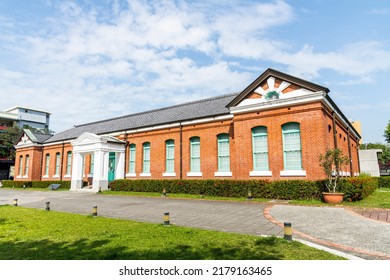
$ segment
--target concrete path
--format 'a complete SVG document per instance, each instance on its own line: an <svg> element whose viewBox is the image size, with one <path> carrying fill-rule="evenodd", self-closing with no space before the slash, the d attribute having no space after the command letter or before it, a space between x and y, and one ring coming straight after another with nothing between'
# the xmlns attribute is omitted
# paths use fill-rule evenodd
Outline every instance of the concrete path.
<svg viewBox="0 0 390 280"><path fill-rule="evenodd" d="M45 209L46 201L50 201L51 210L89 215L91 214L93 206L98 206L98 215L102 216L148 222L163 223L163 214L169 211L172 224L190 227L254 235L283 236L283 222L291 222L294 230L293 239L301 239L359 257L367 259L390 259L390 223L370 220L347 209L334 207L312 207L296 206L266 203L244 202L230 202L161 198L153 198L114 196L89 193L76 193L65 191L36 191L9 189L0 189L0 205L11 204L16 197L20 206Z"/></svg>

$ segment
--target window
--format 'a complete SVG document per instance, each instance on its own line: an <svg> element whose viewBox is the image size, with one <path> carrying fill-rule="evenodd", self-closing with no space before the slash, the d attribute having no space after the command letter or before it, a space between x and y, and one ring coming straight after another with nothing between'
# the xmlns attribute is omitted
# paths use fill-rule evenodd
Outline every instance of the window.
<svg viewBox="0 0 390 280"><path fill-rule="evenodd" d="M72 157L72 153L73 152L69 151L67 153L67 160L66 175L71 175L71 169Z"/></svg>
<svg viewBox="0 0 390 280"><path fill-rule="evenodd" d="M299 123L287 123L282 126L283 141L284 161L284 170L302 170L302 161L301 148L300 131L300 127Z"/></svg>
<svg viewBox="0 0 390 280"><path fill-rule="evenodd" d="M200 138L198 137L192 137L190 140L190 171L193 172L200 172Z"/></svg>
<svg viewBox="0 0 390 280"><path fill-rule="evenodd" d="M23 156L20 156L19 159L19 173L18 171L19 176L22 176L23 174Z"/></svg>
<svg viewBox="0 0 390 280"><path fill-rule="evenodd" d="M268 171L269 169L268 151L267 128L263 126L259 126L252 129L252 142L253 164L253 170L256 171Z"/></svg>
<svg viewBox="0 0 390 280"><path fill-rule="evenodd" d="M93 152L90 156L90 170L89 174L92 175L93 175L94 171L94 154Z"/></svg>
<svg viewBox="0 0 390 280"><path fill-rule="evenodd" d="M174 173L174 150L175 152L174 145L174 140L167 140L166 143L166 173Z"/></svg>
<svg viewBox="0 0 390 280"><path fill-rule="evenodd" d="M130 144L129 149L129 173L135 173L136 149L136 145L134 144Z"/></svg>
<svg viewBox="0 0 390 280"><path fill-rule="evenodd" d="M49 175L49 171L50 159L50 154L46 154L45 159L45 174L43 175L47 176Z"/></svg>
<svg viewBox="0 0 390 280"><path fill-rule="evenodd" d="M25 176L28 176L29 168L29 155L26 155L25 164Z"/></svg>
<svg viewBox="0 0 390 280"><path fill-rule="evenodd" d="M55 166L55 176L59 176L60 168L60 153L56 153Z"/></svg>
<svg viewBox="0 0 390 280"><path fill-rule="evenodd" d="M143 144L143 173L150 173L150 144L151 143L147 142Z"/></svg>
<svg viewBox="0 0 390 280"><path fill-rule="evenodd" d="M229 172L230 170L230 154L229 139L229 135L227 134L221 134L220 136L219 134L217 138L218 142L218 171L221 172Z"/></svg>

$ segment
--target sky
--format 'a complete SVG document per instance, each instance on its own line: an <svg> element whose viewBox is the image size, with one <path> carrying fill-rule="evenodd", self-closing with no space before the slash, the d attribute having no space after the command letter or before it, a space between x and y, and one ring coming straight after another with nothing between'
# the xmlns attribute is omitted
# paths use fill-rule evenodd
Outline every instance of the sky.
<svg viewBox="0 0 390 280"><path fill-rule="evenodd" d="M269 67L329 88L330 95L349 120L361 122L363 142L384 142L383 134L390 117L390 0L306 0L246 1L224 0L195 1L81 0L69 1L47 0L1 0L0 5L0 112L17 105L51 112L50 129L58 133L76 125L168 106L190 101L241 91Z"/></svg>

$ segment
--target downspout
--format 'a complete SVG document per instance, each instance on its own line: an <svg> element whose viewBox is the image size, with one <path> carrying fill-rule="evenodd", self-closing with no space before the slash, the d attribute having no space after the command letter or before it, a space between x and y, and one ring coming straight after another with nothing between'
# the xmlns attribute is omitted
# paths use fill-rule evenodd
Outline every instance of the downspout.
<svg viewBox="0 0 390 280"><path fill-rule="evenodd" d="M122 178L126 179L126 175L127 161L127 154L129 142L128 141L128 134L125 130L124 138L125 136L125 149L124 164L124 177Z"/></svg>
<svg viewBox="0 0 390 280"><path fill-rule="evenodd" d="M334 148L336 149L338 148L337 137L336 122L336 118L335 120L336 116L334 110L332 113L333 128L334 144Z"/></svg>
<svg viewBox="0 0 390 280"><path fill-rule="evenodd" d="M40 168L41 166L40 170L39 181L42 181L43 163L43 155L44 147L42 144L41 148L42 147L41 153Z"/></svg>
<svg viewBox="0 0 390 280"><path fill-rule="evenodd" d="M62 146L61 159L60 175L60 181L64 180L63 179L63 169L64 153L64 142L62 142Z"/></svg>
<svg viewBox="0 0 390 280"><path fill-rule="evenodd" d="M350 161L350 176L353 177L354 177L353 174L353 170L352 155L351 151L350 134L350 130L348 127L347 132L348 148L349 157Z"/></svg>
<svg viewBox="0 0 390 280"><path fill-rule="evenodd" d="M180 130L179 135L180 133L179 143L180 141L179 145L180 159L179 164L180 162L180 177L178 178L182 179L183 177L183 162L182 153L183 155L182 150L182 126L183 128L181 121L180 124Z"/></svg>

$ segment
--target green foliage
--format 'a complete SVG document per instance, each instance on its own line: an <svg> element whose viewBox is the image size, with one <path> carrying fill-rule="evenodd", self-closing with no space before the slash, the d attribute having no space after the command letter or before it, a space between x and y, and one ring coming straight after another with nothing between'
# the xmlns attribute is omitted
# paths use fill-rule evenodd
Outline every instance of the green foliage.
<svg viewBox="0 0 390 280"><path fill-rule="evenodd" d="M69 181L18 181L8 180L4 180L2 181L4 189L5 188L47 188L52 184L60 184L60 188L65 189L70 189L70 186L71 182Z"/></svg>
<svg viewBox="0 0 390 280"><path fill-rule="evenodd" d="M342 151L339 149L328 149L324 155L320 155L319 159L320 161L320 165L323 169L325 173L328 178L328 182L326 184L328 191L334 193L338 191L338 184L340 177L340 168L345 165L349 162L349 158L343 155Z"/></svg>
<svg viewBox="0 0 390 280"><path fill-rule="evenodd" d="M7 180L3 180L2 183L4 188L31 188L32 184L32 182L30 181L19 181Z"/></svg>
<svg viewBox="0 0 390 280"><path fill-rule="evenodd" d="M381 188L390 188L390 177L379 177L378 180L378 187Z"/></svg>
<svg viewBox="0 0 390 280"><path fill-rule="evenodd" d="M11 160L15 160L15 151L14 146L16 141L22 130L19 127L15 126L13 127L9 127L2 131L1 130L0 137L0 158L7 158Z"/></svg>
<svg viewBox="0 0 390 280"><path fill-rule="evenodd" d="M383 164L385 164L390 163L390 146L386 144L378 143L364 143L366 144L361 144L360 147L361 150L374 149L381 149L383 153L379 153L378 158L379 161Z"/></svg>
<svg viewBox="0 0 390 280"><path fill-rule="evenodd" d="M275 181L259 180L131 180L121 179L112 181L109 186L112 191L145 192L162 193L165 187L166 193L183 194L193 194L218 197L228 197L247 198L249 189L254 198L279 199L295 200L300 199L307 200L316 199L320 200L322 196L322 192L327 190L327 180L316 181L302 180L279 180ZM340 191L345 192L345 198L349 201L354 201L362 199L366 197L376 189L378 185L376 178L360 178L356 177L354 178L342 179L339 181Z"/></svg>
<svg viewBox="0 0 390 280"><path fill-rule="evenodd" d="M358 201L368 197L371 194L378 188L378 182L377 178L370 177L362 178L354 177L356 178L349 178L340 180L340 190L344 195L344 200L352 202L353 201Z"/></svg>
<svg viewBox="0 0 390 280"><path fill-rule="evenodd" d="M384 132L385 141L388 143L390 143L390 120L389 120Z"/></svg>

